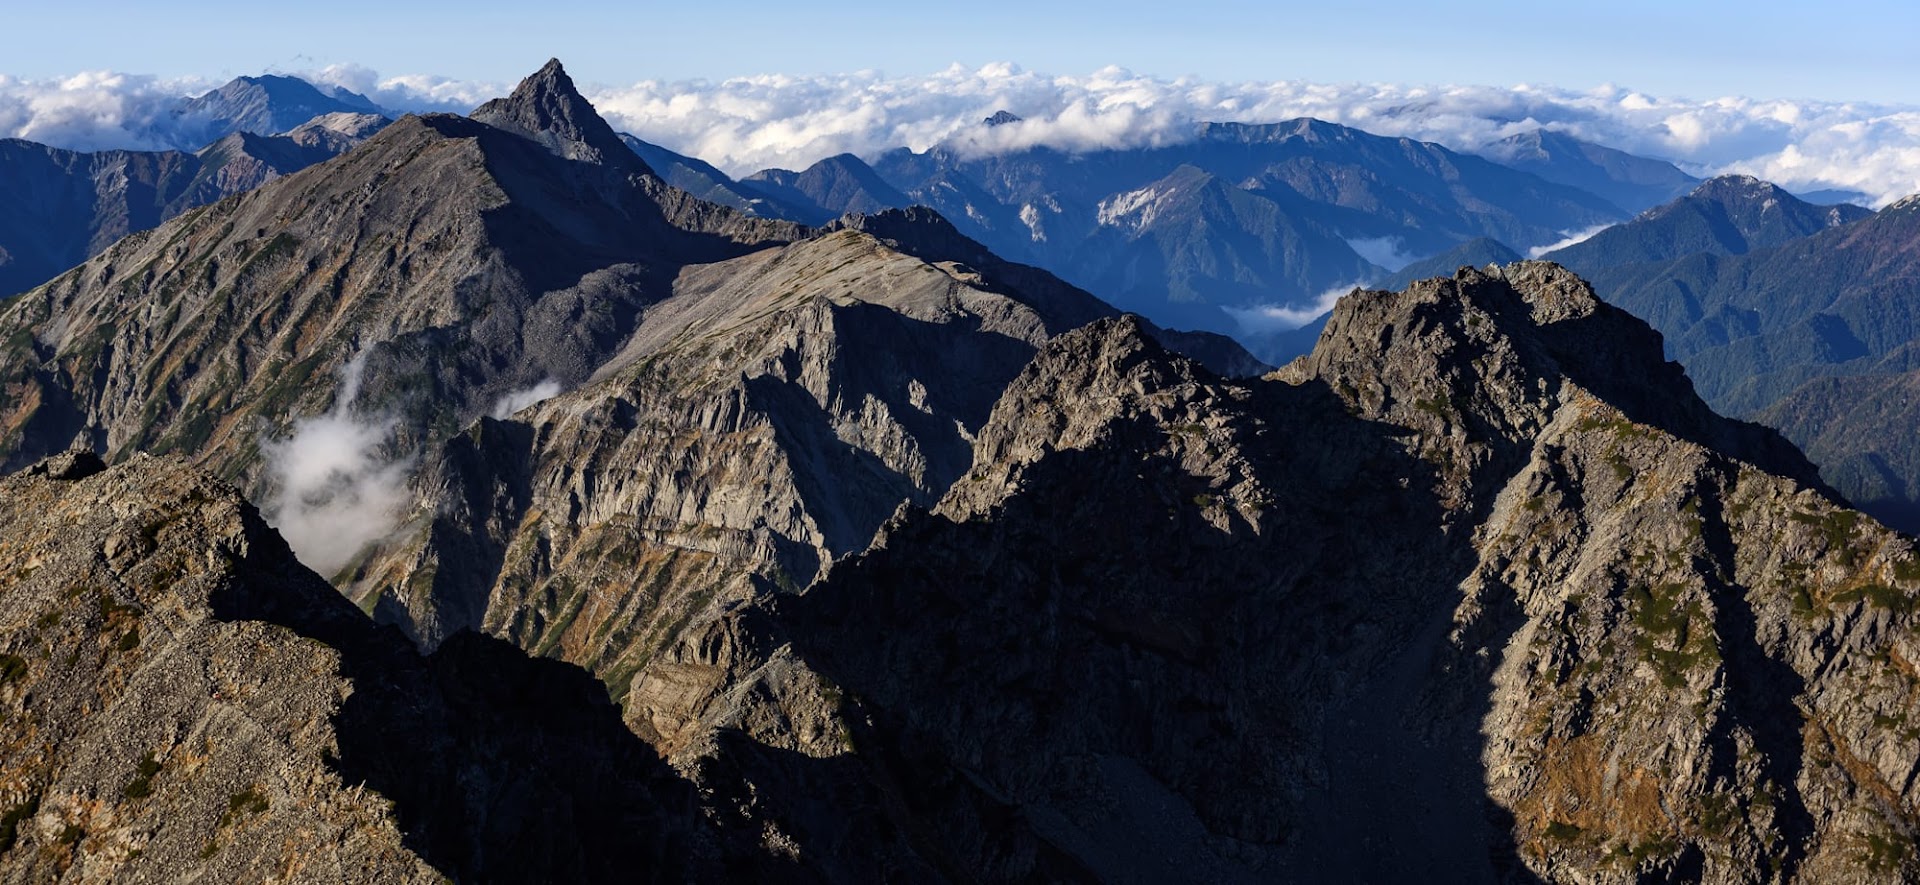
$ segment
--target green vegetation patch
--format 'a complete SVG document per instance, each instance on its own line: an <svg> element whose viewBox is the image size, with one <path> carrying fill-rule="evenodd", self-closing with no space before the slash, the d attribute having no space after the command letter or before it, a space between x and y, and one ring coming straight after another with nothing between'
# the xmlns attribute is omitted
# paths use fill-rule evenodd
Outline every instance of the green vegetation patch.
<svg viewBox="0 0 1920 885"><path fill-rule="evenodd" d="M1629 588L1628 595L1633 622L1637 631L1635 647L1655 667L1663 685L1674 689L1685 683L1687 674L1721 665L1722 657L1703 609L1698 601L1682 601L1687 586L1677 583L1667 583L1652 587L1636 585Z"/></svg>
<svg viewBox="0 0 1920 885"><path fill-rule="evenodd" d="M1793 521L1813 527L1821 536L1843 567L1852 568L1858 564L1858 556L1851 546L1858 528L1859 514L1853 511L1835 509L1823 515L1793 511L1790 516Z"/></svg>
<svg viewBox="0 0 1920 885"><path fill-rule="evenodd" d="M1556 821L1551 823L1545 828L1544 835L1548 838L1560 841L1574 841L1580 839L1585 832L1578 826L1568 822Z"/></svg>
<svg viewBox="0 0 1920 885"><path fill-rule="evenodd" d="M27 661L21 656L10 654L0 654L0 685L10 684L26 677L29 671Z"/></svg>
<svg viewBox="0 0 1920 885"><path fill-rule="evenodd" d="M1730 831L1738 822L1737 810L1731 797L1725 794L1710 794L1701 797L1698 801L1698 809L1695 815L1695 819L1703 831L1712 834L1723 834Z"/></svg>
<svg viewBox="0 0 1920 885"><path fill-rule="evenodd" d="M1416 399L1413 404L1415 409L1444 421L1452 421L1459 412L1457 405L1451 398L1437 397Z"/></svg>
<svg viewBox="0 0 1920 885"><path fill-rule="evenodd" d="M1914 858L1915 846L1911 840L1892 834L1875 833L1867 836L1863 861L1869 872L1877 874L1894 874Z"/></svg>
<svg viewBox="0 0 1920 885"><path fill-rule="evenodd" d="M124 617L130 619L138 614L139 610L137 606L118 603L108 592L101 591L98 598L99 612L102 619L107 622L112 623ZM152 536L157 535L159 530L159 526L151 526L143 530L143 535L151 530L148 540L152 544Z"/></svg>
<svg viewBox="0 0 1920 885"><path fill-rule="evenodd" d="M1895 588L1879 584L1863 584L1838 593L1832 598L1836 603L1849 604L1865 599L1871 606L1900 614L1910 614L1915 610L1916 600L1910 595Z"/></svg>
<svg viewBox="0 0 1920 885"><path fill-rule="evenodd" d="M229 797L228 804L219 821L219 827L225 828L247 817L255 816L269 810L269 800L252 785L244 790Z"/></svg>
<svg viewBox="0 0 1920 885"><path fill-rule="evenodd" d="M1908 558L1895 563L1893 569L1895 579L1900 582L1909 584L1920 583L1920 552L1911 552Z"/></svg>
<svg viewBox="0 0 1920 885"><path fill-rule="evenodd" d="M144 799L152 794L152 780L162 767L154 752L149 751L139 763L135 777L123 788L123 795L130 799Z"/></svg>

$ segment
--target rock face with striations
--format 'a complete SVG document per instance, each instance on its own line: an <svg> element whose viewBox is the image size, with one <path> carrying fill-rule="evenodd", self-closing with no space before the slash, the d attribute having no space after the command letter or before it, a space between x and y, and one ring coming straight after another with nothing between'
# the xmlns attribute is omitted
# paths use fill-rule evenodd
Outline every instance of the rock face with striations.
<svg viewBox="0 0 1920 885"><path fill-rule="evenodd" d="M976 438L973 465L931 511L901 511L868 549L803 593L732 612L688 636L633 680L627 716L684 770L850 880L902 869L930 877L1239 881L1408 878L1444 868L1464 877L1620 882L1639 879L1874 881L1915 876L1914 656L1920 561L1911 543L1836 503L1800 456L1769 431L1713 416L1661 354L1659 338L1554 265L1524 263L1343 299L1315 352L1265 382L1228 382L1164 351L1127 321L1105 321L1050 342L1011 385Z"/></svg>
<svg viewBox="0 0 1920 885"><path fill-rule="evenodd" d="M859 552L901 501L930 505L967 469L973 437L1005 386L1046 340L1113 312L1106 305L1031 268L1000 262L927 211L850 217L800 242L681 272L671 296L650 307L622 350L598 368L589 384L500 420L486 419L449 443L424 472L422 498L433 503L430 523L377 551L346 580L350 593L430 646L459 629L479 629L592 668L622 695L632 674L687 627L760 592L796 592L839 558ZM1235 346L1207 337L1168 336L1196 353L1211 353L1228 369L1258 366Z"/></svg>

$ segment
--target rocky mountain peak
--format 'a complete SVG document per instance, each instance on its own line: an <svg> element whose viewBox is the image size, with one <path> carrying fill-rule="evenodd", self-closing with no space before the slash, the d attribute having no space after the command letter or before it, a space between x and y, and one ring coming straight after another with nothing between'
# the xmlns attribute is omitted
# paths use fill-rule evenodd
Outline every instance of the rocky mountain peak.
<svg viewBox="0 0 1920 885"><path fill-rule="evenodd" d="M1690 193L1688 197L1726 202L1739 201L1791 200L1799 202L1784 190L1771 183L1750 175L1736 174L1715 177L1702 183Z"/></svg>
<svg viewBox="0 0 1920 885"><path fill-rule="evenodd" d="M522 81L509 97L488 101L469 115L472 119L521 135L540 143L555 154L570 159L612 166L627 166L650 172L580 93L557 57Z"/></svg>
<svg viewBox="0 0 1920 885"><path fill-rule="evenodd" d="M1661 336L1640 320L1598 298L1590 285L1571 271L1550 261L1525 261L1484 269L1462 268L1452 277L1419 281L1402 292L1358 291L1338 301L1314 351L1281 371L1294 384L1316 379L1330 385L1360 414L1429 432L1436 438L1465 433L1468 448L1526 445L1565 403L1587 394L1636 421L1727 453L1774 473L1823 489L1806 458L1770 430L1717 416L1699 397L1680 365L1666 360ZM1477 463L1479 456L1468 455L1460 463Z"/></svg>
<svg viewBox="0 0 1920 885"><path fill-rule="evenodd" d="M987 127L993 127L1012 123L1021 122L1023 118L1003 109L982 120Z"/></svg>
<svg viewBox="0 0 1920 885"><path fill-rule="evenodd" d="M1561 141L1562 137L1558 134L1545 129L1537 129L1511 136L1498 143L1499 146L1507 149L1507 156L1512 157L1544 158L1549 155L1548 146Z"/></svg>
<svg viewBox="0 0 1920 885"><path fill-rule="evenodd" d="M338 87L323 88L294 77L263 75L237 78L217 89L183 103L176 113L206 124L197 136L207 142L236 131L266 134L285 132L319 115L333 113L378 114L382 110L366 97Z"/></svg>

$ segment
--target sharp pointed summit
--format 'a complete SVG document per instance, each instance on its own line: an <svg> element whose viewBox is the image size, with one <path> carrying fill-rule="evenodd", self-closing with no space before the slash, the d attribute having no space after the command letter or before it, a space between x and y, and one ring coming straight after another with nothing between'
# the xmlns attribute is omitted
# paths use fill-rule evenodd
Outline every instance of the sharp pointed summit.
<svg viewBox="0 0 1920 885"><path fill-rule="evenodd" d="M609 165L629 166L651 173L650 169L629 150L616 133L578 91L559 60L555 58L520 83L510 96L484 103L471 114L472 119L519 134L542 144L555 154L570 159Z"/></svg>

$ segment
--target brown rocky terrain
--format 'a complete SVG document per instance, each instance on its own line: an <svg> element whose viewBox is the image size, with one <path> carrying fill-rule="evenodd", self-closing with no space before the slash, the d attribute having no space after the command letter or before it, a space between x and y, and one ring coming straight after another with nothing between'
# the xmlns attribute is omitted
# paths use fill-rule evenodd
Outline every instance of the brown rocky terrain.
<svg viewBox="0 0 1920 885"><path fill-rule="evenodd" d="M374 625L304 566L236 490L176 460L137 457L109 470L90 454L61 456L0 481L0 710L6 715L0 762L0 874L10 881L119 881L168 880L346 882L710 880L755 866L697 820L692 791L624 728L600 685L570 666L533 660L497 641L468 635L423 658L398 634Z"/></svg>
<svg viewBox="0 0 1920 885"><path fill-rule="evenodd" d="M1314 353L1261 383L1230 383L1163 351L1125 322L1106 321L1051 342L1012 385L977 438L974 465L931 512L901 511L866 551L805 592L723 616L634 678L626 715L678 765L851 880L913 869L926 876L1144 881L1392 880L1446 873L1461 880L1883 881L1915 877L1914 599L1920 568L1912 543L1837 503L1798 455L1768 431L1714 417L1661 355L1657 337L1558 267L1533 263L1346 298Z"/></svg>

